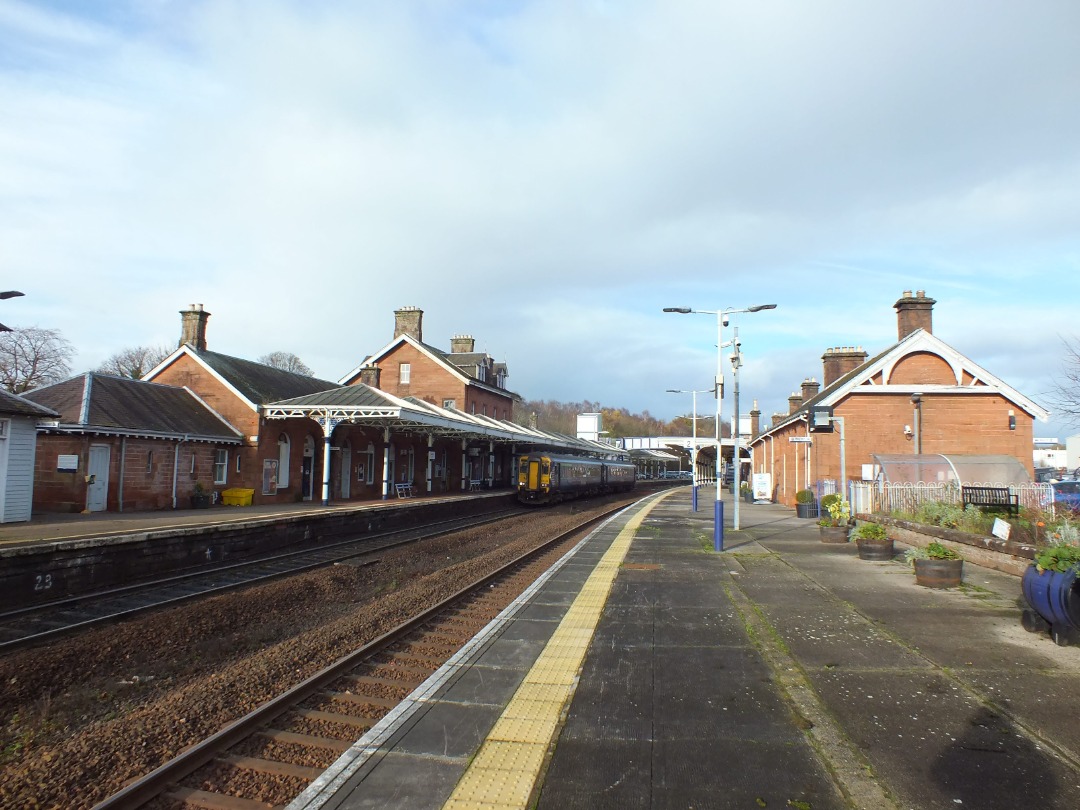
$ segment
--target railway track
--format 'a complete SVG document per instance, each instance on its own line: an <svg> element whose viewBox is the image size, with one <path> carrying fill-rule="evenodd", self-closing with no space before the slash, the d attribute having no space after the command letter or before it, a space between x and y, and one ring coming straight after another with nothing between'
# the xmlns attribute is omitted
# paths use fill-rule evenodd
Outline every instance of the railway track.
<svg viewBox="0 0 1080 810"><path fill-rule="evenodd" d="M582 532L624 507L624 503L595 515L497 569L327 667L214 734L97 805L94 810L127 810L134 808L198 807L207 810L242 810L282 806L298 794L360 736L416 688L557 559Z"/></svg>
<svg viewBox="0 0 1080 810"><path fill-rule="evenodd" d="M0 613L0 654L30 646L93 627L130 618L143 612L158 609L342 562L366 558L367 563L376 562L380 554L395 548L450 532L477 527L526 513L527 509L519 507L482 515L456 518L319 546L172 576Z"/></svg>

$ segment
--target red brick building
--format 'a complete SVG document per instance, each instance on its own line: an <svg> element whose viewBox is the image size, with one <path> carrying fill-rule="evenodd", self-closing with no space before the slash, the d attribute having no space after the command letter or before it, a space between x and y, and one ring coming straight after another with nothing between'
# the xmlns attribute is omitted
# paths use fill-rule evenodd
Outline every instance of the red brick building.
<svg viewBox="0 0 1080 810"><path fill-rule="evenodd" d="M403 398L413 397L451 410L508 421L512 419L514 401L520 397L506 389L507 367L487 354L475 351L475 341L469 334L452 337L450 353L446 353L422 341L423 311L415 307L405 307L395 311L395 327L392 341L338 381L344 385L363 383Z"/></svg>
<svg viewBox="0 0 1080 810"><path fill-rule="evenodd" d="M37 422L33 507L36 512L131 511L189 507L197 486L208 492L225 487L243 439L238 431L189 390L92 372L26 393L26 398L57 412L57 419Z"/></svg>
<svg viewBox="0 0 1080 810"><path fill-rule="evenodd" d="M772 425L764 430L754 423L750 444L754 473L770 473L776 500L793 506L795 493L823 481L859 480L872 471L873 454L998 454L1016 457L1032 474L1034 419L1047 420L1049 412L932 334L932 312L935 301L919 291L914 295L906 291L894 306L898 319L898 342L870 359L861 348L844 347L829 349L823 354L822 384L809 377L789 399L789 414L774 416ZM832 433L810 432L813 411L830 407L832 415L843 420L843 432L837 422ZM844 442L845 475L840 475L841 436Z"/></svg>

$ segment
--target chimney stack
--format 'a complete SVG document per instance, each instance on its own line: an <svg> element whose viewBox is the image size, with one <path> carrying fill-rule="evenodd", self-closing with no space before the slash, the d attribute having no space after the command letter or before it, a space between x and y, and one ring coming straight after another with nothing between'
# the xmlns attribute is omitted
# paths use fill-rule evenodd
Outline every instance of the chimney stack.
<svg viewBox="0 0 1080 810"><path fill-rule="evenodd" d="M418 342L422 342L422 323L423 311L416 307L410 306L395 310L395 327L394 338L404 334L412 338Z"/></svg>
<svg viewBox="0 0 1080 810"><path fill-rule="evenodd" d="M760 434L760 422L761 412L758 406L758 402L755 398L750 414L751 426L751 440Z"/></svg>
<svg viewBox="0 0 1080 810"><path fill-rule="evenodd" d="M210 313L205 311L202 304L191 304L189 309L180 311L182 318L182 333L178 346L190 345L198 351L206 351L207 347L206 340L206 326Z"/></svg>
<svg viewBox="0 0 1080 810"><path fill-rule="evenodd" d="M772 427L776 426L786 418L789 414L778 413L774 413L771 418L772 422Z"/></svg>
<svg viewBox="0 0 1080 810"><path fill-rule="evenodd" d="M360 383L376 389L380 389L381 368L376 365L366 365L361 367L360 372Z"/></svg>
<svg viewBox="0 0 1080 810"><path fill-rule="evenodd" d="M911 291L904 291L902 297L893 305L898 314L898 340L902 340L910 334L920 328L928 333L932 333L932 311L935 300L926 296L925 291L919 289L913 297Z"/></svg>
<svg viewBox="0 0 1080 810"><path fill-rule="evenodd" d="M802 398L804 402L807 402L819 394L820 385L814 377L804 379L801 385Z"/></svg>
<svg viewBox="0 0 1080 810"><path fill-rule="evenodd" d="M822 357L823 363L823 385L827 388L839 379L865 363L868 355L861 347L835 347L827 350Z"/></svg>
<svg viewBox="0 0 1080 810"><path fill-rule="evenodd" d="M788 397L789 407L789 415L794 413L799 410L803 402L803 397L798 393L794 392Z"/></svg>
<svg viewBox="0 0 1080 810"><path fill-rule="evenodd" d="M461 353L470 353L474 352L475 343L474 338L470 335L457 335L451 338L450 346L452 354Z"/></svg>

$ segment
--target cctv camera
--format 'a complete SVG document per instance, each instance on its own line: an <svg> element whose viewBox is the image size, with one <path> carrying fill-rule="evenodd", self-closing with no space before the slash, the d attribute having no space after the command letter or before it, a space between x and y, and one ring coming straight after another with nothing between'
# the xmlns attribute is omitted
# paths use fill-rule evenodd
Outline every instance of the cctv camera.
<svg viewBox="0 0 1080 810"><path fill-rule="evenodd" d="M726 327L727 326L729 325L729 316L723 314L722 319L722 326Z"/></svg>
<svg viewBox="0 0 1080 810"><path fill-rule="evenodd" d="M916 392L911 395L911 402L917 404L921 401L922 396L922 392Z"/></svg>

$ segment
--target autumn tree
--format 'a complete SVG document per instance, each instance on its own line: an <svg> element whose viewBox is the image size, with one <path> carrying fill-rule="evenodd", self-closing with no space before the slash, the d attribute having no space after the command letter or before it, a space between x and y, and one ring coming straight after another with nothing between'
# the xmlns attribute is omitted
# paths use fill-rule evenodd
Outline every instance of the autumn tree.
<svg viewBox="0 0 1080 810"><path fill-rule="evenodd" d="M137 346L124 349L109 357L96 371L107 374L134 379L140 379L172 352L168 346Z"/></svg>
<svg viewBox="0 0 1080 810"><path fill-rule="evenodd" d="M258 362L282 370L310 377L314 377L314 372L296 355L290 352L280 351L276 351L258 358Z"/></svg>
<svg viewBox="0 0 1080 810"><path fill-rule="evenodd" d="M75 352L73 345L60 334L59 330L27 327L0 333L0 384L6 390L17 395L33 389L54 383L70 376L70 364Z"/></svg>

